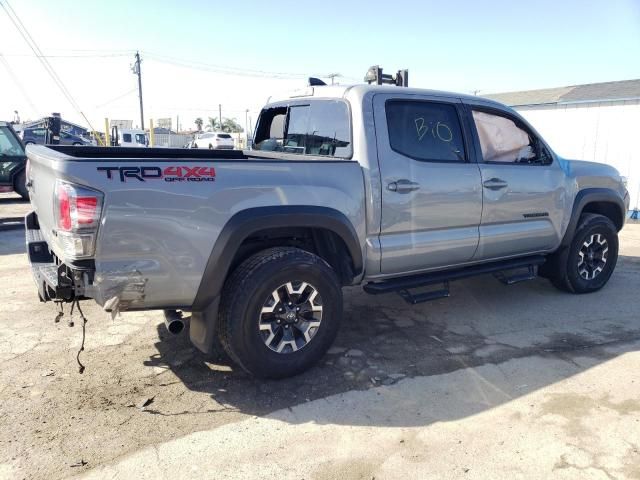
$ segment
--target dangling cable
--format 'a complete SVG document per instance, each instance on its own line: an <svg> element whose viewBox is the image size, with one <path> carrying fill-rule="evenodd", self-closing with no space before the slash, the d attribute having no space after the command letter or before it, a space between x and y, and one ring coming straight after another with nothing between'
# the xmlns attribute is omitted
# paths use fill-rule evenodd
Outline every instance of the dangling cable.
<svg viewBox="0 0 640 480"><path fill-rule="evenodd" d="M80 349L78 350L76 359L79 366L79 373L81 374L85 371L85 366L81 363L80 358L80 354L83 350L84 352L85 334L87 320L82 311L78 300L75 300L72 306L72 310L74 304L76 305L82 321L82 340Z"/></svg>

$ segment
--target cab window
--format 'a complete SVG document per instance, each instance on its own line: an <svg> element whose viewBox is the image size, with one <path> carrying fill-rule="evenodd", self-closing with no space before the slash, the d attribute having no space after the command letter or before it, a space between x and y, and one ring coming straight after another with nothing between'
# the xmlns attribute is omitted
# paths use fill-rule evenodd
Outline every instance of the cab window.
<svg viewBox="0 0 640 480"><path fill-rule="evenodd" d="M257 128L254 146L255 150L272 151L278 151L292 154L346 158L351 158L352 152L349 111L345 102L334 100L314 101L304 104L268 108L263 111Z"/></svg>
<svg viewBox="0 0 640 480"><path fill-rule="evenodd" d="M417 160L437 162L464 162L466 158L461 127L456 107L450 104L416 100L389 100L385 106L389 139L391 148L398 153Z"/></svg>
<svg viewBox="0 0 640 480"><path fill-rule="evenodd" d="M487 163L528 164L547 165L551 163L551 156L540 142L521 124L506 116L478 110L473 110L472 114L480 144L483 161Z"/></svg>

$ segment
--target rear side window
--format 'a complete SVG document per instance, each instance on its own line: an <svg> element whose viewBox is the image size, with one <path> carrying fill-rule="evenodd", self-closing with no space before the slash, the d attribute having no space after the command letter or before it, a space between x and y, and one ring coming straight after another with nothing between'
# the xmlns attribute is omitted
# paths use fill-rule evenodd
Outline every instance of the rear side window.
<svg viewBox="0 0 640 480"><path fill-rule="evenodd" d="M452 105L432 102L413 100L393 100L386 103L386 111L387 123L390 145L394 151L417 160L447 162L465 162L465 154L464 145L460 123L456 108Z"/></svg>
<svg viewBox="0 0 640 480"><path fill-rule="evenodd" d="M132 139L132 138L131 134L127 133L124 133L123 136L123 141L127 143L131 143Z"/></svg>
<svg viewBox="0 0 640 480"><path fill-rule="evenodd" d="M256 136L254 148L258 150L280 151L295 154L347 158L351 156L352 152L350 133L350 120L348 107L344 101L323 100L311 102L305 105L294 105L287 107L275 107L262 112L259 125L256 131Z"/></svg>

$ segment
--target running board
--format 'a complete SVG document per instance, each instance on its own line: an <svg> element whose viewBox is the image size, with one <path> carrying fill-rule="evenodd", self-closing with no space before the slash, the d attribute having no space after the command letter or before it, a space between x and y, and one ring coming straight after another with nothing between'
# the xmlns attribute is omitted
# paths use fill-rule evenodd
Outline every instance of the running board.
<svg viewBox="0 0 640 480"><path fill-rule="evenodd" d="M449 296L448 282L479 275L500 272L499 276L503 279L504 283L511 284L535 278L537 267L545 262L545 256L538 255L469 266L453 270L432 272L424 274L398 278L377 282L367 283L363 288L365 292L374 295L397 292L409 303L413 304ZM419 294L411 294L410 290L436 284L445 284L443 289ZM514 270L527 268L527 273L508 276L502 272Z"/></svg>

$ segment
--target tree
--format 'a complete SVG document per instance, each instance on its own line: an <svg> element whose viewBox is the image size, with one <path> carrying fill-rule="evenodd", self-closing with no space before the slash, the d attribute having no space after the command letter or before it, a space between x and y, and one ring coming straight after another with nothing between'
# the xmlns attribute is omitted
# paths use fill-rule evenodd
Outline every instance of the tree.
<svg viewBox="0 0 640 480"><path fill-rule="evenodd" d="M208 117L208 123L212 131L216 131L220 129L220 125L218 119L214 117Z"/></svg>
<svg viewBox="0 0 640 480"><path fill-rule="evenodd" d="M202 118L198 117L199 118L196 118L194 123L195 123L196 126L198 131L202 131L203 122Z"/></svg>
<svg viewBox="0 0 640 480"><path fill-rule="evenodd" d="M240 133L244 132L244 130L241 126L235 119L225 118L224 117L222 124L222 130L223 132L232 133Z"/></svg>

